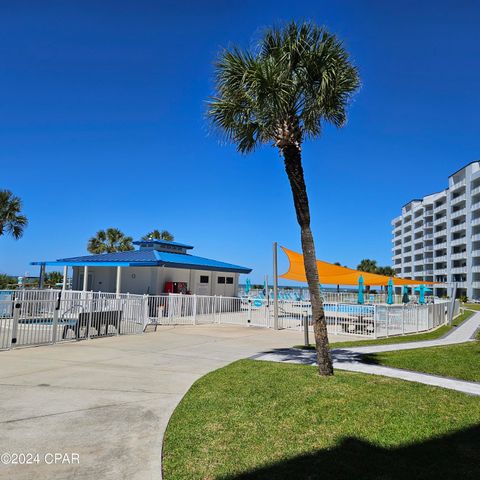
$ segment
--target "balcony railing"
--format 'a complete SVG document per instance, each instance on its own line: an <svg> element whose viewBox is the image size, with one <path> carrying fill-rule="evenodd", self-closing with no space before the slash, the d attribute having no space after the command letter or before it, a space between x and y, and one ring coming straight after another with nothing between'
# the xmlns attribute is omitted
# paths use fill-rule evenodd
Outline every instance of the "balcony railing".
<svg viewBox="0 0 480 480"><path fill-rule="evenodd" d="M447 260L447 255L442 255L444 256L440 256L434 257L434 261L437 263L442 262L446 262Z"/></svg>
<svg viewBox="0 0 480 480"><path fill-rule="evenodd" d="M472 266L472 272L476 272L474 273L480 272L480 265L474 265L476 266Z"/></svg>
<svg viewBox="0 0 480 480"><path fill-rule="evenodd" d="M462 209L452 212L450 216L451 218L452 219L460 217L464 215L466 215L466 208L462 208Z"/></svg>
<svg viewBox="0 0 480 480"><path fill-rule="evenodd" d="M442 217L434 219L433 223L436 225L446 223L447 219L447 216L442 216Z"/></svg>
<svg viewBox="0 0 480 480"><path fill-rule="evenodd" d="M480 208L480 202L476 202L471 205L471 210L474 211L479 210Z"/></svg>
<svg viewBox="0 0 480 480"><path fill-rule="evenodd" d="M472 241L476 241L480 240L480 234L475 234L471 236L471 239Z"/></svg>
<svg viewBox="0 0 480 480"><path fill-rule="evenodd" d="M451 240L450 244L451 246L455 246L459 245L466 244L466 237L462 237L462 238Z"/></svg>
<svg viewBox="0 0 480 480"><path fill-rule="evenodd" d="M462 194L454 198L452 198L450 202L452 206L453 205L456 204L466 199L466 194Z"/></svg>
<svg viewBox="0 0 480 480"><path fill-rule="evenodd" d="M438 243L434 245L434 249L436 250L443 249L447 247L447 242L441 242L443 243Z"/></svg>
<svg viewBox="0 0 480 480"><path fill-rule="evenodd" d="M476 249L472 250L472 256L476 257L480 257L480 249Z"/></svg>
<svg viewBox="0 0 480 480"><path fill-rule="evenodd" d="M464 179L452 184L449 188L449 189L451 192L457 190L457 189L462 187L466 185L466 179Z"/></svg>
<svg viewBox="0 0 480 480"><path fill-rule="evenodd" d="M480 193L480 186L478 186L474 188L470 191L471 195L476 195L474 194Z"/></svg>
<svg viewBox="0 0 480 480"><path fill-rule="evenodd" d="M451 268L451 273L456 274L460 274L464 273L466 274L467 269L466 265L465 267L457 267Z"/></svg>
<svg viewBox="0 0 480 480"><path fill-rule="evenodd" d="M466 222L462 222L462 223L451 227L450 231L453 232L461 231L465 229L466 227ZM480 223L480 218L479 221ZM473 221L472 224L473 226Z"/></svg>
<svg viewBox="0 0 480 480"><path fill-rule="evenodd" d="M480 282L478 281L473 281L475 282L471 282L473 283L471 284L473 288L480 288Z"/></svg>
<svg viewBox="0 0 480 480"><path fill-rule="evenodd" d="M460 253L455 253L450 255L451 260L457 260L466 259L467 257L467 252L458 252Z"/></svg>

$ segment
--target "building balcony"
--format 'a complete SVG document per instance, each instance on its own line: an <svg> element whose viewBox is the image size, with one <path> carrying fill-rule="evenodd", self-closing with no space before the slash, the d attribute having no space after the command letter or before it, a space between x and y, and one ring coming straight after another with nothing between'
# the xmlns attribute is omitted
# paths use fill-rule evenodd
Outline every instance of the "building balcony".
<svg viewBox="0 0 480 480"><path fill-rule="evenodd" d="M479 281L475 281L471 283L472 287L475 288L480 288L480 283Z"/></svg>
<svg viewBox="0 0 480 480"><path fill-rule="evenodd" d="M447 273L447 269L445 268L443 269L435 269L435 275L446 275Z"/></svg>
<svg viewBox="0 0 480 480"><path fill-rule="evenodd" d="M424 246L423 251L426 252L430 252L434 251L434 249L433 245L427 245L429 246Z"/></svg>
<svg viewBox="0 0 480 480"><path fill-rule="evenodd" d="M427 221L429 222L424 222L424 227L425 229L433 227L433 221Z"/></svg>
<svg viewBox="0 0 480 480"><path fill-rule="evenodd" d="M467 289L465 288L467 288L467 282L451 282L451 283L455 284L457 288Z"/></svg>
<svg viewBox="0 0 480 480"><path fill-rule="evenodd" d="M480 265L473 265L471 271L472 269L472 272L476 273L480 272Z"/></svg>
<svg viewBox="0 0 480 480"><path fill-rule="evenodd" d="M455 183L450 186L449 187L450 192L452 192L457 190L460 188L465 186L466 184L466 178Z"/></svg>
<svg viewBox="0 0 480 480"><path fill-rule="evenodd" d="M466 215L466 208L462 208L462 209L457 210L453 212L451 212L450 217L452 219L453 219Z"/></svg>
<svg viewBox="0 0 480 480"><path fill-rule="evenodd" d="M453 274L466 274L467 270L467 269L466 265L465 267L455 267L450 269L450 272Z"/></svg>
<svg viewBox="0 0 480 480"><path fill-rule="evenodd" d="M471 209L472 211L476 211L480 209L480 202L476 202L471 205Z"/></svg>
<svg viewBox="0 0 480 480"><path fill-rule="evenodd" d="M467 252L461 252L457 253L454 253L450 255L451 260L459 260L466 259L467 257Z"/></svg>
<svg viewBox="0 0 480 480"><path fill-rule="evenodd" d="M472 235L471 238L472 241L479 241L480 239L480 234L474 234L476 235Z"/></svg>
<svg viewBox="0 0 480 480"><path fill-rule="evenodd" d="M474 188L470 191L471 196L472 195L476 195L474 194L480 193L480 186L478 186Z"/></svg>
<svg viewBox="0 0 480 480"><path fill-rule="evenodd" d="M440 256L434 257L434 262L438 263L442 262L446 262L447 260L447 255L444 255Z"/></svg>
<svg viewBox="0 0 480 480"><path fill-rule="evenodd" d="M447 217L446 215L439 218L434 219L433 223L435 224L433 225L439 225L447 222Z"/></svg>
<svg viewBox="0 0 480 480"><path fill-rule="evenodd" d="M476 219L472 219L471 223L471 227L472 226L480 225L480 218L474 218Z"/></svg>
<svg viewBox="0 0 480 480"><path fill-rule="evenodd" d="M423 238L426 240L433 239L434 237L434 235L432 234L425 234Z"/></svg>
<svg viewBox="0 0 480 480"><path fill-rule="evenodd" d="M450 204L453 205L454 205L464 200L466 200L466 195L465 193L451 199Z"/></svg>
<svg viewBox="0 0 480 480"><path fill-rule="evenodd" d="M475 257L480 257L480 249L476 249L472 250L472 256Z"/></svg>
<svg viewBox="0 0 480 480"><path fill-rule="evenodd" d="M437 250L443 249L447 248L447 242L441 242L443 243L438 243L434 245L434 249Z"/></svg>
<svg viewBox="0 0 480 480"><path fill-rule="evenodd" d="M456 246L466 244L466 237L462 237L462 238L455 239L450 241L450 245L452 246Z"/></svg>
<svg viewBox="0 0 480 480"><path fill-rule="evenodd" d="M451 232L455 232L465 230L466 228L466 222L462 222L462 223L451 227L450 230ZM479 222L480 224L480 220L479 218ZM473 221L472 224L473 226Z"/></svg>
<svg viewBox="0 0 480 480"><path fill-rule="evenodd" d="M442 204L435 207L434 206L434 211L437 213L442 211L445 210L446 210L447 206L446 202Z"/></svg>

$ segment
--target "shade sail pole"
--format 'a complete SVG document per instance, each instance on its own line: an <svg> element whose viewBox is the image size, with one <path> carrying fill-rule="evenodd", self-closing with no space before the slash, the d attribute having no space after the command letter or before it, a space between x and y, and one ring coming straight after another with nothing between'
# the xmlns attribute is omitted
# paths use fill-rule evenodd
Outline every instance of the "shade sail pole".
<svg viewBox="0 0 480 480"><path fill-rule="evenodd" d="M274 317L273 328L278 331L278 275L277 252L277 242L273 242L273 284L274 306Z"/></svg>

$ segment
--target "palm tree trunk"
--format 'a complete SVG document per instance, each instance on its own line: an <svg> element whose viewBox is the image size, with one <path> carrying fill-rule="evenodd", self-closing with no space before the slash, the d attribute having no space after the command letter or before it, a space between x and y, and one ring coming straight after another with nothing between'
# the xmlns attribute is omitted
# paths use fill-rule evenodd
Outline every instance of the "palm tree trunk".
<svg viewBox="0 0 480 480"><path fill-rule="evenodd" d="M333 375L333 368L331 359L324 311L320 293L319 280L313 236L310 227L310 216L309 205L301 159L301 152L299 147L295 145L288 145L281 148L284 157L285 169L288 176L292 192L297 218L301 231L301 240L306 276L310 294L318 367L319 374L324 376Z"/></svg>

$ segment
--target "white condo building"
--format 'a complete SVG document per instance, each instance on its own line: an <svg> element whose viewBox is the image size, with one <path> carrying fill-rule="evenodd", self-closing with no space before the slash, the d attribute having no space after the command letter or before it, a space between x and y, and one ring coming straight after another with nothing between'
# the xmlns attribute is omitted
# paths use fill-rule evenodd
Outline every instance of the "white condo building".
<svg viewBox="0 0 480 480"><path fill-rule="evenodd" d="M457 171L448 178L448 189L428 195L421 199L414 199L402 207L402 214L392 220L393 230L392 263L397 275L421 280L443 282L447 284L434 288L434 293L439 296L448 293L448 287L456 284L457 296L467 295L469 299L480 299L480 161L474 161Z"/></svg>

